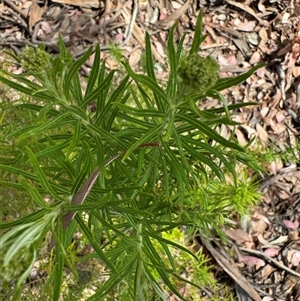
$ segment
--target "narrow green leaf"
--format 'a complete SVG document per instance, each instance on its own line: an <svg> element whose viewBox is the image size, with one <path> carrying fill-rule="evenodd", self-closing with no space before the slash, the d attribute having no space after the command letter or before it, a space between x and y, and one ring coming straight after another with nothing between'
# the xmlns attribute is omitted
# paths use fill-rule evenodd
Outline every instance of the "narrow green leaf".
<svg viewBox="0 0 300 301"><path fill-rule="evenodd" d="M14 221L5 223L0 223L0 229L6 229L22 225L26 225L32 223L33 223L41 218L49 212L50 211L46 209L42 209L23 217L22 217Z"/></svg>
<svg viewBox="0 0 300 301"><path fill-rule="evenodd" d="M170 276L164 271L160 269L157 269L157 271L161 277L164 282L172 292L182 300L185 301L189 301L181 295L172 283L169 278Z"/></svg>
<svg viewBox="0 0 300 301"><path fill-rule="evenodd" d="M119 140L115 135L111 134L105 130L98 126L91 124L87 124L86 123L85 128L94 135L98 136L103 139L105 139L111 143L116 145L120 147L122 149L126 149L127 147L124 143Z"/></svg>
<svg viewBox="0 0 300 301"><path fill-rule="evenodd" d="M118 287L119 283L123 282L126 275L128 280L128 275L132 274L132 272L135 267L135 263L137 256L136 254L133 254L132 259L123 264L119 270L119 275L110 274L112 275L110 277L103 285L94 295L90 297L87 301L95 301L102 300L106 295L112 291L117 287Z"/></svg>
<svg viewBox="0 0 300 301"><path fill-rule="evenodd" d="M89 165L84 162L83 167L81 171L77 170L77 177L75 181L71 190L71 194L74 195L76 191L78 191L83 182L88 171L90 167ZM85 153L84 151L83 153Z"/></svg>
<svg viewBox="0 0 300 301"><path fill-rule="evenodd" d="M27 172L21 169L6 165L0 164L0 169L2 169L13 173L19 176L23 176L24 178L29 179L33 181L37 181L38 180L37 176L36 176L29 172Z"/></svg>
<svg viewBox="0 0 300 301"><path fill-rule="evenodd" d="M151 46L150 36L148 32L146 32L145 41L145 48L146 68L147 73L149 77L156 81L156 78L154 68L153 58Z"/></svg>
<svg viewBox="0 0 300 301"><path fill-rule="evenodd" d="M119 273L115 266L114 265L107 257L104 252L103 252L99 246L99 242L98 242L95 240L93 235L89 228L87 227L81 217L77 214L75 218L83 232L84 233L91 244L95 251L98 255L103 261L112 271L115 275L119 275Z"/></svg>
<svg viewBox="0 0 300 301"><path fill-rule="evenodd" d="M185 143L184 144L184 145L186 149L195 161L196 162L198 160L206 165L211 168L211 169L219 179L223 181L225 179L224 177L224 173L221 168L217 165L211 157L210 153L206 153L200 152L195 151L193 147ZM230 166L231 170L233 169Z"/></svg>
<svg viewBox="0 0 300 301"><path fill-rule="evenodd" d="M114 290L118 286L122 279L118 278L117 276L112 274L108 280L106 281L105 282L101 288L96 291L96 293L91 296L86 300L88 301L98 301L105 297L108 294Z"/></svg>
<svg viewBox="0 0 300 301"><path fill-rule="evenodd" d="M177 83L177 69L178 65L176 57L175 49L174 44L174 31L177 27L177 23L175 23L171 28L169 33L167 42L168 50L168 55L170 70L169 74L169 78L166 91L168 97L172 98L176 95Z"/></svg>
<svg viewBox="0 0 300 301"><path fill-rule="evenodd" d="M32 152L30 148L26 147L29 158L31 162L33 168L37 174L39 181L40 185L45 189L45 191L58 200L62 199L60 197L53 188L50 184L43 171L33 152Z"/></svg>
<svg viewBox="0 0 300 301"><path fill-rule="evenodd" d="M108 81L108 84L104 86L104 88L98 93L96 99L95 97L96 106L96 110L95 114L97 119L98 117L101 113L105 104L105 102L108 97L108 93L109 93L112 81ZM103 60L100 70L99 75L97 80L96 85L101 85L106 79L109 75L108 74L105 78L106 72L106 64L105 60Z"/></svg>
<svg viewBox="0 0 300 301"><path fill-rule="evenodd" d="M23 246L27 246L31 244L36 241L40 234L44 232L44 226L41 222L33 224L28 224L26 229L21 229L24 231L19 231L19 233L15 236L13 241L9 248L5 254L4 258L3 256L4 266L9 264L9 263L17 253L21 250ZM17 228L22 228L22 226L21 226ZM7 234L11 234L9 231ZM4 237L5 239L5 234Z"/></svg>
<svg viewBox="0 0 300 301"><path fill-rule="evenodd" d="M150 88L154 95L159 96L164 102L168 104L168 100L166 95L162 88L151 78L145 75L136 74L131 68L128 62L123 62L123 64L128 73L135 81L145 85L149 88Z"/></svg>
<svg viewBox="0 0 300 301"><path fill-rule="evenodd" d="M174 140L176 144L178 152L179 152L183 165L183 166L187 172L189 172L193 169L192 168L191 164L187 161L186 157L186 153L182 144L182 140L184 140L184 137L180 138L182 137L177 133L176 129L174 129L173 134Z"/></svg>
<svg viewBox="0 0 300 301"><path fill-rule="evenodd" d="M63 79L63 90L69 101L71 101L70 96L70 89L72 82L72 80L76 75L81 66L84 64L91 54L93 49L92 45L84 54L81 58L74 62L72 64L68 72L64 78Z"/></svg>
<svg viewBox="0 0 300 301"><path fill-rule="evenodd" d="M52 119L48 122L29 131L23 133L18 137L19 141L21 141L26 138L30 136L39 134L44 133L48 130L52 128L60 128L67 124L69 124L75 122L71 119L70 118L66 119L70 114L69 112L66 112ZM9 136L14 136L16 135L16 131Z"/></svg>
<svg viewBox="0 0 300 301"><path fill-rule="evenodd" d="M14 291L14 295L12 301L16 301L20 300L20 296L23 290L21 289L23 288L22 286L25 281L28 277L30 273L31 272L35 262L36 262L37 254L36 250L32 248L32 254L31 261L28 265L27 268L22 274L19 278L15 288Z"/></svg>
<svg viewBox="0 0 300 301"><path fill-rule="evenodd" d="M78 120L75 125L73 134L71 142L66 152L65 157L67 159L69 158L72 152L74 152L75 148L77 145L79 141L81 132L81 124L80 120Z"/></svg>
<svg viewBox="0 0 300 301"><path fill-rule="evenodd" d="M119 137L123 136L123 133L126 133L126 131L135 131L139 136L141 131L144 133L146 129L152 128L159 123L154 124L149 122L143 121L145 120L135 118L127 114L125 114L119 111L118 117L124 120L128 121L129 125L131 123L137 126L137 125L141 126L141 127L134 127L126 129L120 130L120 132L116 134ZM137 135L132 134L135 136Z"/></svg>
<svg viewBox="0 0 300 301"><path fill-rule="evenodd" d="M176 242L166 239L161 236L157 235L153 230L149 232L149 231L143 233L146 234L148 236L152 237L158 241L159 243L163 242L176 248L179 249L188 254L192 257L197 261L198 261L198 259L196 255L193 252L179 244L176 243Z"/></svg>
<svg viewBox="0 0 300 301"><path fill-rule="evenodd" d="M81 107L74 105L70 105L70 107L69 105L67 109L70 113L71 111L75 116L80 118L81 120L81 118L85 120L88 120L88 117L86 111L84 111Z"/></svg>
<svg viewBox="0 0 300 301"><path fill-rule="evenodd" d="M16 55L10 51L7 51L6 50L2 51L2 52L11 57L17 62L20 64L21 63L21 59Z"/></svg>
<svg viewBox="0 0 300 301"><path fill-rule="evenodd" d="M185 148L189 146L191 151L193 151L193 153L189 152L194 157L196 152L197 154L197 150L196 146L200 147L200 151L203 151L208 153L206 154L211 154L216 156L224 165L230 173L235 174L235 170L233 165L230 164L230 163L220 151L215 147L213 147L206 143L201 142L199 139L192 139L188 137L185 136L182 140L182 142Z"/></svg>
<svg viewBox="0 0 300 301"><path fill-rule="evenodd" d="M195 30L194 34L193 39L192 45L189 52L189 56L195 53L198 53L200 45L204 40L207 37L202 35L202 24L203 14L203 10L200 10L199 14L198 15Z"/></svg>
<svg viewBox="0 0 300 301"><path fill-rule="evenodd" d="M53 154L54 153L56 153L61 150L67 148L70 142L67 140L62 143L58 143L56 145L55 142L52 146L48 146L48 144L44 149L40 151L35 154L37 158Z"/></svg>
<svg viewBox="0 0 300 301"><path fill-rule="evenodd" d="M145 118L158 117L162 118L166 117L166 114L157 110L152 109L137 109L118 102L117 103L113 103L113 105L119 108L136 116L140 116Z"/></svg>
<svg viewBox="0 0 300 301"><path fill-rule="evenodd" d="M59 33L58 41L60 53L61 58L72 59L72 57L70 53L66 47L62 37Z"/></svg>
<svg viewBox="0 0 300 301"><path fill-rule="evenodd" d="M188 116L181 114L176 115L182 120L183 120L197 128L208 137L219 143L224 146L243 152L245 150L236 143L231 142L227 140L220 135L214 130L207 126L202 122L190 116Z"/></svg>
<svg viewBox="0 0 300 301"><path fill-rule="evenodd" d="M16 108L24 108L35 111L40 112L44 107L44 106L33 104L25 103L20 104L16 105ZM51 116L56 116L61 113L60 112L54 109L51 109L47 111L48 115Z"/></svg>
<svg viewBox="0 0 300 301"><path fill-rule="evenodd" d="M104 107L102 112L98 118L97 119L96 123L99 124L98 119L102 119L105 120L105 116L109 116L109 119L107 120L106 127L105 127L107 131L110 131L111 127L116 116L118 110L117 108L113 109L112 110L112 106L114 102L118 102L118 99L124 94L127 89L129 84L127 83L130 76L126 76L114 91L108 100ZM129 95L123 97L127 99Z"/></svg>
<svg viewBox="0 0 300 301"><path fill-rule="evenodd" d="M182 195L182 197L185 191L185 185L189 186L189 181L187 177L186 171L183 168L181 163L178 159L174 153L174 152L167 143L162 143L163 148L162 148L165 153L165 157L168 161L168 163L170 170L168 173L173 173L175 176L176 181L179 183L179 190Z"/></svg>
<svg viewBox="0 0 300 301"><path fill-rule="evenodd" d="M161 255L158 253L156 247L154 247L152 242L148 236L143 236L143 242L142 249L150 261L153 266L156 267L157 270L165 270L170 272L173 270L169 268L168 268L166 264L166 261L162 259Z"/></svg>
<svg viewBox="0 0 300 301"><path fill-rule="evenodd" d="M186 36L186 34L184 34L181 38L178 44L176 52L176 65L178 66L180 61L181 55L183 48L184 41Z"/></svg>
<svg viewBox="0 0 300 301"><path fill-rule="evenodd" d="M16 74L4 71L5 70L1 70L1 72L7 76L7 78L12 78L16 80L17 81L11 81L14 82L20 83L24 84L27 88L31 88L33 92L34 91L37 91L43 88L42 86L32 81L27 78L29 76L26 74Z"/></svg>
<svg viewBox="0 0 300 301"><path fill-rule="evenodd" d="M49 206L45 201L36 188L28 183L27 181L23 179L21 182L24 187L24 188L30 195L32 199L36 204L38 207L45 208L45 209L49 208Z"/></svg>
<svg viewBox="0 0 300 301"><path fill-rule="evenodd" d="M240 75L234 77L224 78L220 78L216 83L211 89L219 91L221 91L231 87L234 86L238 85L246 80L256 71L261 68L265 66L265 64L257 64L257 65L253 67L248 71L247 72Z"/></svg>
<svg viewBox="0 0 300 301"><path fill-rule="evenodd" d="M71 89L72 96L78 106L81 106L81 104L83 101L83 95L82 90L81 81L79 77L79 73L77 71L74 76L72 80Z"/></svg>
<svg viewBox="0 0 300 301"><path fill-rule="evenodd" d="M0 75L0 81L7 85L13 89L19 92L23 93L27 95L33 95L34 91L31 89L24 87L24 86L14 82Z"/></svg>
<svg viewBox="0 0 300 301"><path fill-rule="evenodd" d="M160 125L150 130L143 136L134 143L127 151L122 160L124 161L125 160L131 155L131 153L141 145L144 143L151 142L152 138L157 139L157 138L160 134L163 128L163 125Z"/></svg>
<svg viewBox="0 0 300 301"><path fill-rule="evenodd" d="M100 85L88 94L86 92L83 103L81 104L81 108L86 109L86 106L98 97L99 93L101 93L105 87L109 87L112 81L113 77L115 71L111 71L105 79L99 84Z"/></svg>
<svg viewBox="0 0 300 301"><path fill-rule="evenodd" d="M101 64L100 63L100 47L98 43L95 49L94 59L92 68L90 72L90 75L88 80L86 89L85 94L85 99L87 94L88 96L93 90L96 84L99 74Z"/></svg>

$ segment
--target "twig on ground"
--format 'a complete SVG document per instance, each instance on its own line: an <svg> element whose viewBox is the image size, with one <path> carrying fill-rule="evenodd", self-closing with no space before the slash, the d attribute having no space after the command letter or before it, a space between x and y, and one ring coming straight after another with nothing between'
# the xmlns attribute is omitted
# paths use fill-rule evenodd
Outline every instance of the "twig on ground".
<svg viewBox="0 0 300 301"><path fill-rule="evenodd" d="M15 11L20 14L22 18L26 21L27 21L27 17L29 17L21 10L11 1L7 0L3 0L4 3L10 7Z"/></svg>
<svg viewBox="0 0 300 301"><path fill-rule="evenodd" d="M260 251L249 249L241 247L239 249L242 251L252 254L256 255L261 256L265 259L270 263L272 263L281 269L282 269L291 274L299 278L300 278L300 274L293 270L289 268L275 260L271 258L262 252Z"/></svg>
<svg viewBox="0 0 300 301"><path fill-rule="evenodd" d="M136 19L138 11L139 1L140 0L133 0L133 8L131 20L128 26L127 35L125 39L120 45L120 47L122 47L126 45L130 38L131 38L133 29Z"/></svg>

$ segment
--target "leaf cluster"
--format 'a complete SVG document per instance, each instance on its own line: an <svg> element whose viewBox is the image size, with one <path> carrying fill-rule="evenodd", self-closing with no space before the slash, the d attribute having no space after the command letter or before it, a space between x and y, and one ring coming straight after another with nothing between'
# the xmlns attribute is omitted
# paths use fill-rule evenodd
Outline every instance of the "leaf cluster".
<svg viewBox="0 0 300 301"><path fill-rule="evenodd" d="M122 283L128 283L128 293L133 300L145 300L149 286L161 300L167 300L161 288L161 281L176 295L184 300L171 277L190 283L178 273L175 259L169 248L176 248L185 252L197 261L197 256L177 242L164 238L163 234L182 225L194 230L209 232L212 227L219 229L221 218L214 223L214 216L219 209L231 205L218 198L211 200L196 200L195 195L213 179L224 184L226 172L230 174L237 185L236 162L240 162L258 171L259 167L241 146L233 139L229 141L218 134L214 127L220 124L236 124L231 119L232 112L251 103L228 105L220 91L242 82L261 66L255 67L244 74L236 77L213 80L208 90L194 89L187 93L182 93L184 82L180 81L178 71L183 59L188 61L190 57L195 57L203 40L200 14L198 20L193 43L187 58L182 58L184 36L174 47L174 33L176 25L171 28L167 44L170 72L166 87L162 86L156 77L151 49L150 36L146 34L145 64L147 73L141 75L133 71L127 61L122 61L127 74L116 85L114 80L115 70L106 72L105 61L100 61L100 47L96 46L94 63L89 77L83 83L78 71L92 53L92 47L78 60L74 60L60 38L60 55L56 57L40 56L40 51L36 53L37 62L46 57L46 64L38 71L28 67L25 73L17 75L3 71L0 80L13 89L30 97L29 101L16 103L15 107L34 116L31 123L16 128L6 135L3 148L12 143L18 150L18 156L8 161L1 160L0 168L6 176L0 183L4 187L27 193L39 209L24 217L1 225L1 229L12 229L1 238L0 243L7 250L12 250L14 245L19 250L28 245L36 255L42 243L42 239L50 230L55 240L55 252L54 267L45 285L53 284L53 300L59 300L65 264L69 267L76 278L76 272L65 253L76 230L80 229L95 251L85 257L101 259L107 270L109 277L88 300L101 300ZM206 97L216 97L224 106L207 110L199 110L197 103ZM32 264L28 264L16 286L15 301L20 296L22 282L28 274ZM13 265L14 257L8 255L2 263L5 268ZM26 55L14 56L15 61L26 66ZM158 249L162 249L167 258L163 259ZM31 231L38 226L39 232ZM8 125L3 123L4 130Z"/></svg>

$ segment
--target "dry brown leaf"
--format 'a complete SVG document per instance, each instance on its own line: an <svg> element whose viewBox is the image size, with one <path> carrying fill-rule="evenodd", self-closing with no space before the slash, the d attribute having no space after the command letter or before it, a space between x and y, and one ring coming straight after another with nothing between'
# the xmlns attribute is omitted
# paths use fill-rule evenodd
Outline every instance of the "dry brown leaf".
<svg viewBox="0 0 300 301"><path fill-rule="evenodd" d="M277 174L278 170L281 170L283 167L284 166L282 161L281 158L277 158L274 163L275 163L275 165L276 173L273 174Z"/></svg>
<svg viewBox="0 0 300 301"><path fill-rule="evenodd" d="M40 21L42 17L42 16L45 11L47 7L47 2L44 6L40 6L37 2L37 0L33 0L32 3L31 7L30 5L29 16L29 31L32 32L32 30L36 23Z"/></svg>
<svg viewBox="0 0 300 301"><path fill-rule="evenodd" d="M156 47L157 52L161 57L165 57L165 50L162 44L158 41L153 41L153 42Z"/></svg>
<svg viewBox="0 0 300 301"><path fill-rule="evenodd" d="M115 59L107 58L106 61L106 63L111 70L116 69L117 69L118 65L118 63Z"/></svg>
<svg viewBox="0 0 300 301"><path fill-rule="evenodd" d="M268 225L264 220L260 219L261 220L253 221L252 222L252 229L253 233L260 234L261 234L267 229Z"/></svg>
<svg viewBox="0 0 300 301"><path fill-rule="evenodd" d="M268 114L270 110L268 106L264 106L266 107L262 107L262 110L261 108L260 113L262 117L266 117Z"/></svg>
<svg viewBox="0 0 300 301"><path fill-rule="evenodd" d="M295 78L298 78L300 75L300 66L294 66L292 69L292 73Z"/></svg>
<svg viewBox="0 0 300 301"><path fill-rule="evenodd" d="M272 201L272 199L269 194L265 194L263 197L263 201L267 204L270 204Z"/></svg>
<svg viewBox="0 0 300 301"><path fill-rule="evenodd" d="M276 130L274 130L274 133L278 135L280 135L286 131L287 127L285 123L277 123L276 128Z"/></svg>
<svg viewBox="0 0 300 301"><path fill-rule="evenodd" d="M280 250L277 248L269 248L265 250L264 249L264 254L270 257L274 257L278 255Z"/></svg>
<svg viewBox="0 0 300 301"><path fill-rule="evenodd" d="M249 61L250 64L253 65L258 63L261 62L261 55L259 51L255 51L252 55Z"/></svg>
<svg viewBox="0 0 300 301"><path fill-rule="evenodd" d="M273 245L280 245L288 241L288 235L283 235L281 236L280 236L276 239L271 241L270 244Z"/></svg>
<svg viewBox="0 0 300 301"><path fill-rule="evenodd" d="M233 66L237 65L237 61L236 56L233 55L225 56L221 54L219 55L218 56L218 61L221 66L230 66L234 65Z"/></svg>
<svg viewBox="0 0 300 301"><path fill-rule="evenodd" d="M291 264L292 262L293 266L299 266L300 260L300 253L299 251L295 251L297 252L294 252L291 259Z"/></svg>
<svg viewBox="0 0 300 301"><path fill-rule="evenodd" d="M295 230L299 228L299 222L297 220L293 222L289 220L282 220L283 224L289 229L291 229Z"/></svg>
<svg viewBox="0 0 300 301"><path fill-rule="evenodd" d="M263 78L265 77L265 73L266 71L265 67L261 67L263 68L259 68L256 73L258 76L258 77Z"/></svg>
<svg viewBox="0 0 300 301"><path fill-rule="evenodd" d="M235 134L239 143L241 146L245 146L248 142L248 141L245 137L244 133L242 133L238 128L236 129L235 130Z"/></svg>
<svg viewBox="0 0 300 301"><path fill-rule="evenodd" d="M242 128L245 129L248 135L247 137L249 140L255 137L256 137L256 130L249 126L245 125L241 125Z"/></svg>
<svg viewBox="0 0 300 301"><path fill-rule="evenodd" d="M256 129L258 136L260 139L263 146L267 146L269 136L265 129L259 124L261 123L257 123L256 125Z"/></svg>
<svg viewBox="0 0 300 301"><path fill-rule="evenodd" d="M251 241L252 238L251 237L247 232L241 229L235 229L237 230L231 229L227 229L224 231L227 236L233 240L237 242L242 243L247 241Z"/></svg>
<svg viewBox="0 0 300 301"><path fill-rule="evenodd" d="M182 5L177 1L171 1L172 5L172 6L175 10L180 8Z"/></svg>
<svg viewBox="0 0 300 301"><path fill-rule="evenodd" d="M283 167L284 166L282 161L281 158L276 158L276 160L271 162L270 163L269 167L270 173L275 175L279 172L278 171L282 169Z"/></svg>
<svg viewBox="0 0 300 301"><path fill-rule="evenodd" d="M266 28L262 27L259 31L259 36L263 42L267 43L269 40L269 36L267 31Z"/></svg>
<svg viewBox="0 0 300 301"><path fill-rule="evenodd" d="M139 48L135 48L137 49L134 49L132 53L130 55L129 59L129 63L132 68L137 65L140 61L141 60L142 50Z"/></svg>
<svg viewBox="0 0 300 301"><path fill-rule="evenodd" d="M288 261L289 262L291 262L292 258L294 253L298 251L294 249L289 249L291 250L284 250L284 251L283 253Z"/></svg>
<svg viewBox="0 0 300 301"><path fill-rule="evenodd" d="M243 256L243 262L247 264L247 265L251 267L252 266L256 266L256 268L259 268L266 265L265 261L259 258L254 256L246 255L247 256Z"/></svg>
<svg viewBox="0 0 300 301"><path fill-rule="evenodd" d="M266 247L274 247L274 245L279 245L286 242L288 240L288 236L287 235L285 236L281 236L274 240L270 242L264 239L262 235L263 234L259 234L258 236L257 234L257 237L260 243Z"/></svg>
<svg viewBox="0 0 300 301"><path fill-rule="evenodd" d="M89 8L100 8L100 0L52 0L52 2L56 3L60 3L70 5L82 7Z"/></svg>
<svg viewBox="0 0 300 301"><path fill-rule="evenodd" d="M249 21L245 23L240 23L239 25L235 27L235 29L246 32L249 32L253 31L256 26L256 22L254 21Z"/></svg>
<svg viewBox="0 0 300 301"><path fill-rule="evenodd" d="M276 270L274 267L268 264L260 271L260 277L263 279L267 279L271 274L272 273Z"/></svg>
<svg viewBox="0 0 300 301"><path fill-rule="evenodd" d="M282 110L281 109L278 113L277 111L276 118L277 122L280 123L286 119L286 112Z"/></svg>

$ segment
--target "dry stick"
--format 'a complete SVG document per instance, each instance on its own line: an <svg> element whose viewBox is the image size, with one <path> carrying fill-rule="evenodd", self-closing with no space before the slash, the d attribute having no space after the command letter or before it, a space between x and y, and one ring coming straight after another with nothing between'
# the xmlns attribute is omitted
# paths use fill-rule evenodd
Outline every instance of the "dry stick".
<svg viewBox="0 0 300 301"><path fill-rule="evenodd" d="M103 15L102 13L102 17L106 16L110 11L111 5L111 0L105 0L105 9Z"/></svg>
<svg viewBox="0 0 300 301"><path fill-rule="evenodd" d="M293 270L289 268L275 260L271 258L262 252L260 251L249 249L241 247L239 249L245 252L256 255L264 257L269 263L272 263L281 269L282 269L295 276L299 278L300 278L300 274Z"/></svg>
<svg viewBox="0 0 300 301"><path fill-rule="evenodd" d="M26 22L27 19L27 15L21 10L13 3L12 2L12 1L7 0L3 0L4 3L9 6L18 13L19 13Z"/></svg>
<svg viewBox="0 0 300 301"><path fill-rule="evenodd" d="M206 237L200 237L202 243L210 253L212 256L223 269L243 290L255 301L261 301L261 299L259 295L256 291L254 287L251 285L249 283L246 279L236 267L228 260L222 255L214 249Z"/></svg>
<svg viewBox="0 0 300 301"><path fill-rule="evenodd" d="M126 45L130 38L131 38L133 29L136 19L138 11L139 1L140 0L133 0L133 6L134 4L132 15L132 17L128 27L128 31L127 35L125 39L121 44L120 47L122 47Z"/></svg>
<svg viewBox="0 0 300 301"><path fill-rule="evenodd" d="M251 8L249 6L242 3L239 3L235 1L231 0L226 0L227 3L231 5L239 8L245 11L251 15L258 20L261 25L266 25L268 22L264 20L257 16L256 12Z"/></svg>

